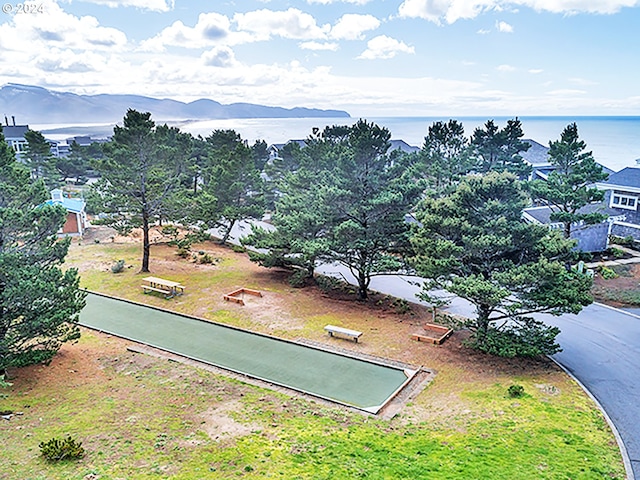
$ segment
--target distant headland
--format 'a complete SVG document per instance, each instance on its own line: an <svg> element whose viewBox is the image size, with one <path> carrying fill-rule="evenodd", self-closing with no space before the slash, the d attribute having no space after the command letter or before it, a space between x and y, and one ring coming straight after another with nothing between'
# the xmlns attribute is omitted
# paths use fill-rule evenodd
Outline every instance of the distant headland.
<svg viewBox="0 0 640 480"><path fill-rule="evenodd" d="M21 123L47 124L117 122L123 118L129 108L151 113L155 121L174 120L207 120L241 118L350 118L349 112L339 110L328 110L300 107L288 108L267 106L245 103L222 104L211 99L201 99L186 103L170 99L160 99L137 95L102 94L94 95L80 95L68 92L53 91L42 87L9 83L0 88L0 112L7 116L18 116Z"/></svg>

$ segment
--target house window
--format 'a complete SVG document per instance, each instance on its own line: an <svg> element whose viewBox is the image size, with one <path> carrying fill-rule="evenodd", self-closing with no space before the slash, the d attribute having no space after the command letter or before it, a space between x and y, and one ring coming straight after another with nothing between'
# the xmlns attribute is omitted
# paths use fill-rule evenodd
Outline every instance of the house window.
<svg viewBox="0 0 640 480"><path fill-rule="evenodd" d="M633 197L614 193L611 197L610 207L621 208L631 210L637 210L637 201L638 201L637 197Z"/></svg>

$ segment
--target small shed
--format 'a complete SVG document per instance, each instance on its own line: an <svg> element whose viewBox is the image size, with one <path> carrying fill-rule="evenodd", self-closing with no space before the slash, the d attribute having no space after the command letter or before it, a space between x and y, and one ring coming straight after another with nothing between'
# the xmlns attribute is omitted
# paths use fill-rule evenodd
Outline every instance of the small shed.
<svg viewBox="0 0 640 480"><path fill-rule="evenodd" d="M62 205L67 211L67 216L64 224L58 234L62 236L82 236L87 226L87 219L85 210L86 202L80 198L72 198L60 189L55 189L51 191L51 199L46 202L46 204L53 205Z"/></svg>

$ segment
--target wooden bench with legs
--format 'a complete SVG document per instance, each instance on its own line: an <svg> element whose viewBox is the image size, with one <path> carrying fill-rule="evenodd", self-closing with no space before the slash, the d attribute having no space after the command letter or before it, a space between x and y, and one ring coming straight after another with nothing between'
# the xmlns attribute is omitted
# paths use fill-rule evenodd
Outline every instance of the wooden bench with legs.
<svg viewBox="0 0 640 480"><path fill-rule="evenodd" d="M327 325L323 328L329 333L330 336L335 336L339 337L354 340L356 344L363 333L358 331L348 329L336 326L331 325Z"/></svg>
<svg viewBox="0 0 640 480"><path fill-rule="evenodd" d="M182 295L184 292L184 286L177 282L176 282L155 277L148 277L141 279L146 283L141 285L144 293L156 292L164 295L168 299L178 295Z"/></svg>
<svg viewBox="0 0 640 480"><path fill-rule="evenodd" d="M153 287L152 287L148 285L141 285L142 288L144 293L147 293L151 291L161 293L168 296L171 296L172 294L171 290Z"/></svg>

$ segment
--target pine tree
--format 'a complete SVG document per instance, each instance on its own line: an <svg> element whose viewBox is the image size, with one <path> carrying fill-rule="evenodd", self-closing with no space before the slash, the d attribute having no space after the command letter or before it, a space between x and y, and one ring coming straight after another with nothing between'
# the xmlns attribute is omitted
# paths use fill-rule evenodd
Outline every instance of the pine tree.
<svg viewBox="0 0 640 480"><path fill-rule="evenodd" d="M149 230L154 223L178 211L171 203L185 200L178 192L182 187L182 180L187 168L190 142L184 140L186 134L181 134L176 128L164 126L156 127L149 112L143 113L129 109L124 119L124 126L115 126L113 138L103 146L105 157L96 162L96 169L101 174L101 178L94 188L94 206L109 215L106 221L125 234L134 228L141 227L143 234L143 252L140 272L149 272L150 246Z"/></svg>
<svg viewBox="0 0 640 480"><path fill-rule="evenodd" d="M556 167L549 175L547 180L536 180L531 183L531 191L534 198L546 202L552 208L551 221L563 223L564 227L563 231L565 238L570 238L573 225L579 222L587 224L595 224L607 219L606 215L594 211L586 212L581 210L585 206L602 200L604 193L596 188L594 183L608 179L608 175L595 160L591 151L586 151L586 142L579 140L577 123L573 123L565 127L559 140L550 143L549 158L550 163Z"/></svg>
<svg viewBox="0 0 640 480"><path fill-rule="evenodd" d="M475 173L486 173L491 171L502 172L511 172L521 179L527 178L531 172L531 167L523 159L519 152L525 152L530 148L530 144L521 140L524 135L521 122L518 118L512 120L508 120L506 125L503 129L499 129L493 120L486 121L484 128L476 128L471 139L471 159Z"/></svg>
<svg viewBox="0 0 640 480"><path fill-rule="evenodd" d="M29 170L15 160L14 154L0 133L0 374L9 367L18 367L51 360L63 343L76 340L81 336L77 324L78 314L84 306L85 293L79 289L79 278L76 269L60 269L70 245L69 239L58 241L57 233L65 221L66 212L63 207L44 204L49 196L43 182L31 180Z"/></svg>
<svg viewBox="0 0 640 480"><path fill-rule="evenodd" d="M521 220L522 209L531 202L522 185L513 174L492 172L484 176L467 176L452 194L437 199L427 198L420 203L416 216L419 222L411 241L416 252L412 262L419 274L428 280L423 289L442 288L476 305L477 317L469 322L468 326L472 332L471 345L483 351L502 356L531 356L556 353L560 347L554 342L559 330L547 326L528 315L543 311L557 316L563 313L577 313L592 301L590 294L591 278L565 267L565 261L571 254L572 242L564 239L558 232L541 225L529 224Z"/></svg>

